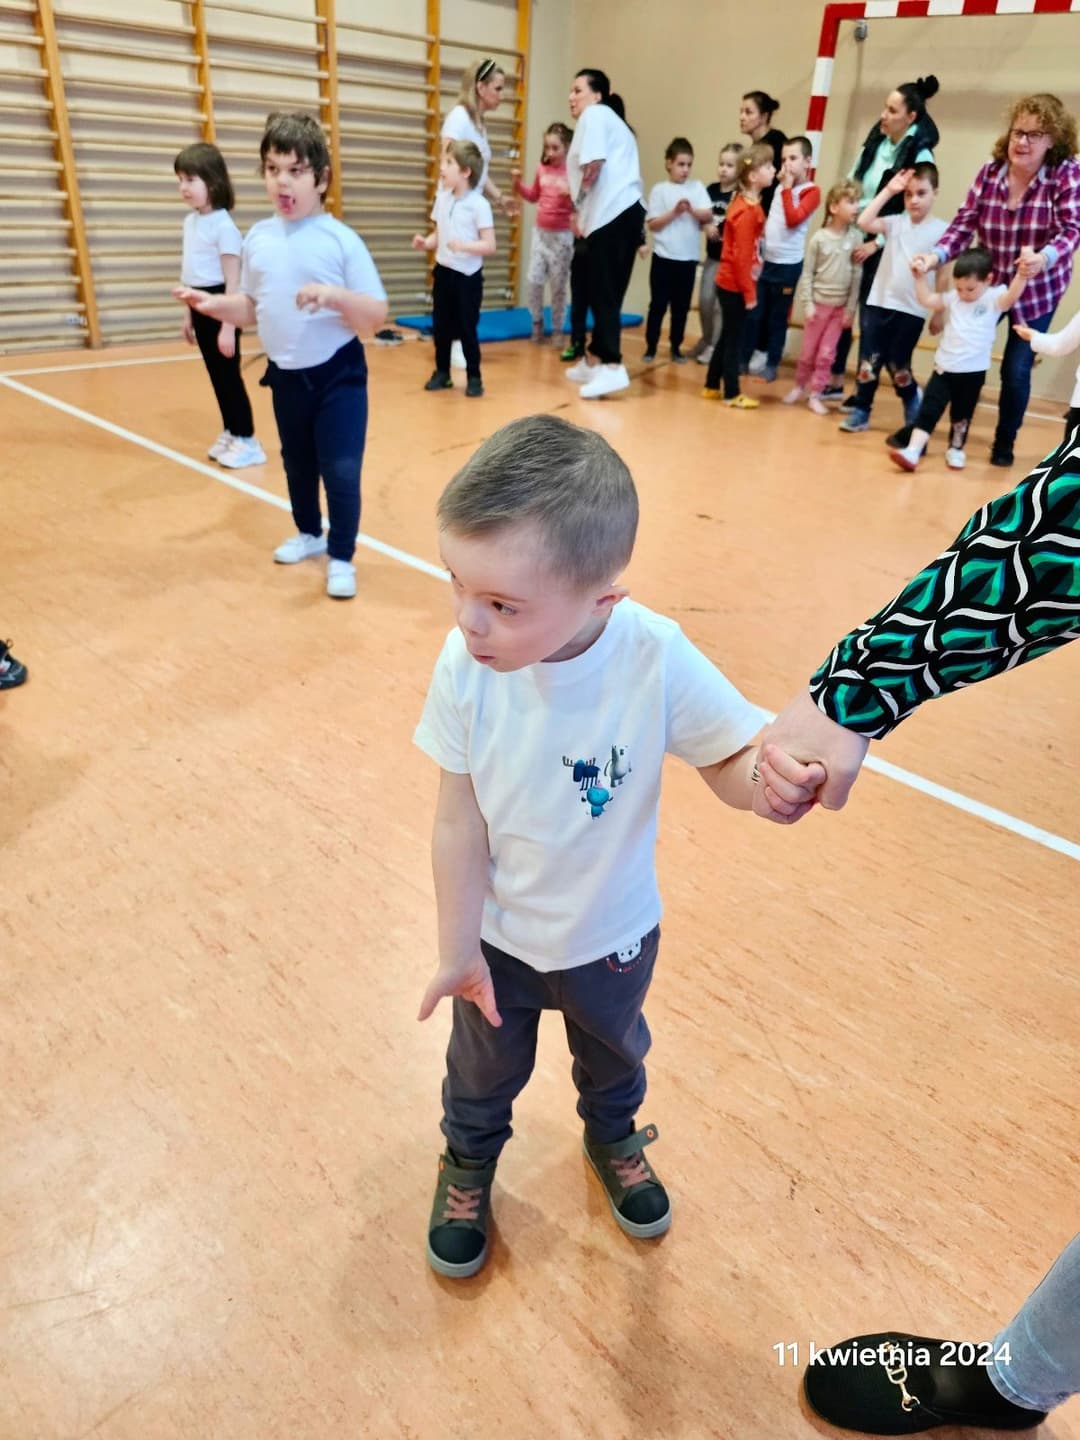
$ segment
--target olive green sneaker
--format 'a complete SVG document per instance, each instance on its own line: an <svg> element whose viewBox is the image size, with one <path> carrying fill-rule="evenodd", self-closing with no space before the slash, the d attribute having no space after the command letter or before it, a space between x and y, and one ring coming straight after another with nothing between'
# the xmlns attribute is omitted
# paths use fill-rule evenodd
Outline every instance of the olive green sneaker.
<svg viewBox="0 0 1080 1440"><path fill-rule="evenodd" d="M487 1258L490 1193L497 1162L493 1160L481 1165L462 1165L449 1149L439 1158L439 1172L429 1225L427 1257L432 1269L449 1278L466 1278L475 1274L482 1268Z"/></svg>
<svg viewBox="0 0 1080 1440"><path fill-rule="evenodd" d="M622 1140L609 1144L598 1144L585 1136L583 1146L586 1157L605 1188L615 1220L624 1232L636 1238L651 1238L667 1232L672 1220L671 1202L664 1187L641 1153L645 1147L658 1138L657 1127L647 1124L640 1132L636 1130Z"/></svg>

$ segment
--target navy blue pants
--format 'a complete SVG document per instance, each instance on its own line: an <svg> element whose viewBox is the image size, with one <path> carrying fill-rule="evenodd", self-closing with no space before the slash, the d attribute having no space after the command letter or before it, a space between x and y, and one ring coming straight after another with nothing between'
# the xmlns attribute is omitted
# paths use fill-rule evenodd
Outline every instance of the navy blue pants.
<svg viewBox="0 0 1080 1440"><path fill-rule="evenodd" d="M765 262L757 284L757 304L745 327L741 359L742 366L746 366L755 348L767 351L767 365L775 370L782 359L786 338L789 315L803 267L803 261L789 263Z"/></svg>
<svg viewBox="0 0 1080 1440"><path fill-rule="evenodd" d="M652 1039L641 1009L653 974L660 934L658 925L629 953L609 956L570 970L543 973L483 941L482 950L490 969L503 1026L492 1027L474 1004L456 997L443 1091L443 1134L458 1157L485 1161L497 1158L511 1134L512 1105L534 1069L540 1011L561 1010L573 1062L572 1075L579 1094L577 1110L591 1139L604 1145L628 1136L646 1090L645 1057Z"/></svg>
<svg viewBox="0 0 1080 1440"><path fill-rule="evenodd" d="M1003 316L1006 329L1006 341L1000 368L1000 390L998 406L998 419L993 443L994 448L1011 452L1023 420L1030 394L1031 372L1034 361L1034 353L1028 343L1015 334L1012 328L1014 317L1011 311ZM1045 333L1055 313L1051 311L1025 322L1034 330Z"/></svg>
<svg viewBox="0 0 1080 1440"><path fill-rule="evenodd" d="M366 357L360 340L352 339L320 366L288 371L270 362L262 383L270 386L294 521L300 534L322 535L319 487L320 474L326 491L329 519L328 554L332 559L352 560L360 518L360 476L366 436L368 410Z"/></svg>

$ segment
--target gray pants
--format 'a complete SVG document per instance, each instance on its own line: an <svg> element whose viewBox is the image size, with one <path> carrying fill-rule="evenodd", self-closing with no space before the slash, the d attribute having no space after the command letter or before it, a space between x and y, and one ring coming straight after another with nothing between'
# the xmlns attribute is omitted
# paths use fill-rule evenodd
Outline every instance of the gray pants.
<svg viewBox="0 0 1080 1440"><path fill-rule="evenodd" d="M723 319L718 299L716 277L719 262L707 257L702 267L699 285L699 315L701 327L701 338L695 347L693 353L695 357L707 350L711 353L719 343L722 329Z"/></svg>
<svg viewBox="0 0 1080 1440"><path fill-rule="evenodd" d="M628 1135L647 1088L644 1059L652 1041L642 1010L657 955L660 931L658 926L628 950L570 970L543 973L482 941L482 950L491 971L502 1027L492 1027L474 1004L456 997L444 1084L442 1132L458 1157L486 1161L497 1158L511 1134L512 1105L533 1071L541 1010L562 1011L569 1048L574 1058L572 1073L579 1095L577 1110L591 1139L600 1144L612 1143Z"/></svg>
<svg viewBox="0 0 1080 1440"><path fill-rule="evenodd" d="M560 335L564 325L571 264L574 251L574 237L570 230L552 231L534 227L527 277L529 309L534 326L543 324L545 282L550 286L553 334Z"/></svg>

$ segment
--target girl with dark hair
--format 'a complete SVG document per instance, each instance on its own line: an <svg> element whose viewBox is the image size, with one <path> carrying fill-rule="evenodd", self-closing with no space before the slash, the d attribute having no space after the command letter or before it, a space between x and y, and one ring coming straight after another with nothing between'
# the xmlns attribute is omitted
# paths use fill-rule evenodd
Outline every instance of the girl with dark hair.
<svg viewBox="0 0 1080 1440"><path fill-rule="evenodd" d="M174 161L180 197L189 208L183 227L181 283L216 295L238 292L242 237L229 212L235 203L232 183L221 150L207 142L197 142L180 151ZM182 332L188 344L198 344L220 410L222 430L206 453L228 469L266 463L265 453L255 437L252 410L241 372L241 332L233 325L192 309L186 311Z"/></svg>
<svg viewBox="0 0 1080 1440"><path fill-rule="evenodd" d="M566 161L573 135L569 127L556 121L544 132L542 157L531 186L522 184L520 168L511 170L514 193L531 203L538 203L528 270L529 302L534 342L542 343L545 337L544 314L544 283L550 283L552 330L556 336L562 332L574 245L572 224L573 212Z"/></svg>
<svg viewBox="0 0 1080 1440"><path fill-rule="evenodd" d="M578 227L587 242L586 290L595 321L589 350L595 363L584 357L566 372L569 379L582 385L582 398L592 399L619 392L629 386L629 377L622 361L620 313L643 229L644 209L638 150L633 131L615 111L608 77L600 70L583 69L573 78L568 107L577 125L566 165L577 212Z"/></svg>
<svg viewBox="0 0 1080 1440"><path fill-rule="evenodd" d="M860 184L862 192L861 208L865 207L888 183L897 172L934 159L933 148L939 140L939 131L926 109L926 102L939 91L937 78L932 75L899 86L887 96L881 114L868 133L859 156L848 175ZM853 258L863 265L859 298L860 332L862 327L862 313L880 262L883 241L879 235L869 235L856 249ZM842 400L844 375L852 339L852 329L846 328L837 347L830 384L823 395L826 400ZM903 209L903 199L898 194L883 207L882 214L900 214ZM854 408L854 394L840 407L846 412Z"/></svg>

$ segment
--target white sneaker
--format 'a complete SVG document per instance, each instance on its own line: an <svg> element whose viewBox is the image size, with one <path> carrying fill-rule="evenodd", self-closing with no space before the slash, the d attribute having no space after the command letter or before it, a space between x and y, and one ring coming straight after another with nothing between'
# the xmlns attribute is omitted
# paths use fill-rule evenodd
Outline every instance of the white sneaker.
<svg viewBox="0 0 1080 1440"><path fill-rule="evenodd" d="M207 451L208 457L215 460L219 458L229 446L232 442L234 438L231 433L226 428L221 433Z"/></svg>
<svg viewBox="0 0 1080 1440"><path fill-rule="evenodd" d="M751 375L758 375L762 373L767 363L768 357L766 351L760 350L755 350L752 354L748 363L748 373Z"/></svg>
<svg viewBox="0 0 1080 1440"><path fill-rule="evenodd" d="M466 361L462 345L458 339L452 342L450 363L452 368L463 370L467 368Z"/></svg>
<svg viewBox="0 0 1080 1440"><path fill-rule="evenodd" d="M564 372L566 378L571 382L580 384L585 383L593 378L598 366L590 365L586 358L582 357Z"/></svg>
<svg viewBox="0 0 1080 1440"><path fill-rule="evenodd" d="M703 365L708 365L712 359L714 347L708 346L699 353L695 358L697 363Z"/></svg>
<svg viewBox="0 0 1080 1440"><path fill-rule="evenodd" d="M804 398L806 392L802 386L796 385L782 398L782 403L789 405L796 404Z"/></svg>
<svg viewBox="0 0 1080 1440"><path fill-rule="evenodd" d="M305 559L325 553L327 546L325 533L318 536L299 533L278 546L273 555L275 562L283 564L295 564Z"/></svg>
<svg viewBox="0 0 1080 1440"><path fill-rule="evenodd" d="M327 578L327 595L339 599L354 598L356 594L356 576L355 567L350 561L332 558L328 561Z"/></svg>
<svg viewBox="0 0 1080 1440"><path fill-rule="evenodd" d="M966 454L962 449L952 448L948 448L945 455L947 466L952 469L957 470L965 469L966 464Z"/></svg>
<svg viewBox="0 0 1080 1440"><path fill-rule="evenodd" d="M581 399L601 398L629 388L630 378L624 365L609 365L605 364L597 368L589 382L583 385L580 391Z"/></svg>
<svg viewBox="0 0 1080 1440"><path fill-rule="evenodd" d="M245 438L233 437L230 444L218 457L218 463L226 468L235 469L266 463L266 455L261 445L255 437Z"/></svg>

